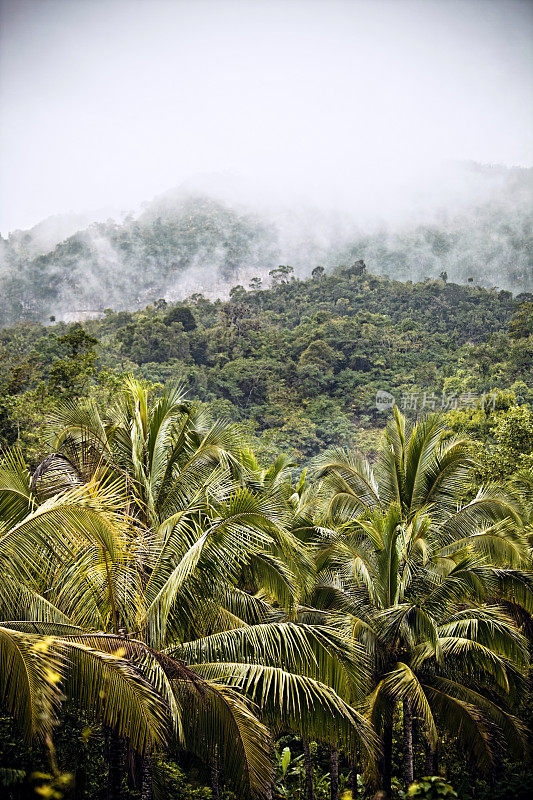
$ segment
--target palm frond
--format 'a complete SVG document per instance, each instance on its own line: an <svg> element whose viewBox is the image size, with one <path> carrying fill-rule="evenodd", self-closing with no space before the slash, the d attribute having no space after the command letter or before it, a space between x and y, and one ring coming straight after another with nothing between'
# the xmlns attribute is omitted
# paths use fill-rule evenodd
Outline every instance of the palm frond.
<svg viewBox="0 0 533 800"><path fill-rule="evenodd" d="M239 792L239 796L245 798L262 798L272 782L272 743L268 730L257 718L241 696L229 686L221 686L211 681L204 681L204 692L200 695L187 681L175 680L172 685L178 701L183 711L184 735L187 748L208 763L217 755L226 776Z"/></svg>
<svg viewBox="0 0 533 800"><path fill-rule="evenodd" d="M368 674L368 659L363 648L338 632L323 626L301 625L289 622L272 622L222 632L183 644L170 650L173 656L191 665L206 662L254 663L269 666L280 666L287 671L306 676L332 687L338 694L360 698L364 690Z"/></svg>
<svg viewBox="0 0 533 800"><path fill-rule="evenodd" d="M31 486L31 476L22 454L17 447L5 453L0 464L0 520L13 524L21 520L32 511L35 503Z"/></svg>
<svg viewBox="0 0 533 800"><path fill-rule="evenodd" d="M51 734L56 718L58 705L61 698L60 685L64 668L64 659L60 650L53 639L10 629L1 625L0 630L0 697L5 710L14 716L26 741L36 737L42 739Z"/></svg>
<svg viewBox="0 0 533 800"><path fill-rule="evenodd" d="M385 675L381 683L382 688L393 700L410 699L413 708L422 720L432 742L436 743L438 736L431 708L423 688L415 674L407 664L398 661L393 670Z"/></svg>
<svg viewBox="0 0 533 800"><path fill-rule="evenodd" d="M494 727L475 704L457 697L443 687L439 690L435 686L423 685L423 689L432 709L433 715L439 725L445 729L453 732L468 753L472 753L481 767L487 769L493 762L494 757L495 735Z"/></svg>
<svg viewBox="0 0 533 800"><path fill-rule="evenodd" d="M65 689L66 694L71 697L88 712L122 737L128 737L132 747L141 753L162 746L168 738L169 724L168 710L155 690L129 660L124 660L125 648L119 644L114 654L98 650L71 639L63 639L62 643L71 666Z"/></svg>
<svg viewBox="0 0 533 800"><path fill-rule="evenodd" d="M233 686L246 694L260 709L262 717L280 734L287 731L296 732L304 737L350 748L355 740L359 741L366 755L375 755L378 746L377 738L365 717L358 711L349 705L328 686L305 676L288 672L279 667L225 662L197 664L193 669L204 678Z"/></svg>

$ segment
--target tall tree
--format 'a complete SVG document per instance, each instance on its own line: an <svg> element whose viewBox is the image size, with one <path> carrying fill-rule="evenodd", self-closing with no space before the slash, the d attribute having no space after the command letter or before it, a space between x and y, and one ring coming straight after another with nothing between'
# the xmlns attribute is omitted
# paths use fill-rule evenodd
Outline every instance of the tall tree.
<svg viewBox="0 0 533 800"><path fill-rule="evenodd" d="M441 729L459 736L468 750L485 766L494 758L497 742L491 731L498 729L512 749L521 747L522 726L508 708L519 697L527 664L527 644L503 605L507 597L532 609L531 575L520 568L528 564L527 541L521 532L518 510L510 495L498 487L484 486L473 499L462 501L472 464L467 441L449 437L436 414L419 421L409 433L404 417L395 409L376 469L357 455L337 450L327 453L317 461L319 510L315 523L322 525L317 544L318 579L314 603L349 614L353 638L365 644L373 660L374 688L369 699L369 713L384 742L380 768L382 789L390 795L393 714L399 701L404 701L405 780L412 776L412 713L422 718L430 744L434 745Z"/></svg>

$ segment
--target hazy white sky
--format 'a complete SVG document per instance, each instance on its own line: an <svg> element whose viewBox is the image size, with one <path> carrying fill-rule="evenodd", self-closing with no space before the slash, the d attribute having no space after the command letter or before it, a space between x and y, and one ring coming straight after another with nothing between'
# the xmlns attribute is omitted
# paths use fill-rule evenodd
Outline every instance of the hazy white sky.
<svg viewBox="0 0 533 800"><path fill-rule="evenodd" d="M0 169L0 231L29 226L51 214L110 206L127 209L200 173L235 175L279 193L344 194L353 186L385 185L392 175L423 170L426 162L450 158L529 165L533 164L533 2L523 0L212 0L2 0L1 5L0 99L2 118Z"/></svg>

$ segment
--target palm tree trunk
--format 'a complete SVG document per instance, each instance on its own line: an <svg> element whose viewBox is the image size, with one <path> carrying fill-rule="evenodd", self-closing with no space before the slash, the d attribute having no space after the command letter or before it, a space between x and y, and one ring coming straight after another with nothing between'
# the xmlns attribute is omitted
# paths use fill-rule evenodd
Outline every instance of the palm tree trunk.
<svg viewBox="0 0 533 800"><path fill-rule="evenodd" d="M114 731L109 731L107 737L108 782L107 787L107 800L119 800L121 794L122 772L122 744L120 739Z"/></svg>
<svg viewBox="0 0 533 800"><path fill-rule="evenodd" d="M142 769L142 777L141 800L152 800L153 795L152 790L152 759L150 755L146 754L143 760Z"/></svg>
<svg viewBox="0 0 533 800"><path fill-rule="evenodd" d="M392 766L392 749L393 727L392 717L384 722L382 738L382 745L383 751L381 761L381 788L388 800L391 796Z"/></svg>
<svg viewBox="0 0 533 800"><path fill-rule="evenodd" d="M303 749L304 759L305 777L304 800L314 800L313 774L310 750L308 740L303 739Z"/></svg>
<svg viewBox="0 0 533 800"><path fill-rule="evenodd" d="M217 748L216 745L210 762L211 782L212 796L213 800L220 800L220 767Z"/></svg>
<svg viewBox="0 0 533 800"><path fill-rule="evenodd" d="M138 753L132 749L130 741L127 739L127 754L126 758L127 764L127 783L128 791L140 789L142 784L143 757Z"/></svg>
<svg viewBox="0 0 533 800"><path fill-rule="evenodd" d="M438 770L437 761L437 754L436 747L426 738L425 745L426 756L425 761L425 774L427 777L436 775Z"/></svg>
<svg viewBox="0 0 533 800"><path fill-rule="evenodd" d="M416 752L419 744L421 740L420 737L421 732L420 727L420 720L415 714L412 719L412 729L413 749L414 753ZM416 773L416 762L413 758L413 779L417 780L418 777Z"/></svg>
<svg viewBox="0 0 533 800"><path fill-rule="evenodd" d="M403 743L404 751L403 755L404 763L404 777L406 789L413 782L414 778L413 745L413 721L411 703L410 698L405 698L403 702Z"/></svg>
<svg viewBox="0 0 533 800"><path fill-rule="evenodd" d="M357 781L358 773L357 755L354 747L352 754L351 763L351 783L352 799L357 800L358 794L358 779Z"/></svg>
<svg viewBox="0 0 533 800"><path fill-rule="evenodd" d="M331 747L330 752L330 796L331 800L339 800L339 755L338 751L335 747Z"/></svg>

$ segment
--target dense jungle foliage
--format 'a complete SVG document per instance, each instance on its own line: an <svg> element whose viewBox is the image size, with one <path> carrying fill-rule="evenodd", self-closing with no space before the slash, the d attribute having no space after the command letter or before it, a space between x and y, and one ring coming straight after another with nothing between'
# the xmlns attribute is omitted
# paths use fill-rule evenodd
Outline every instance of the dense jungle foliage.
<svg viewBox="0 0 533 800"><path fill-rule="evenodd" d="M229 301L210 301L198 294L176 305L159 300L136 312L110 311L83 324L23 322L0 331L0 501L2 580L0 587L0 691L5 716L0 717L0 780L7 796L69 798L287 798L454 797L498 800L529 797L532 789L528 752L531 735L530 669L533 603L531 555L533 511L533 296L433 280L406 284L370 274L360 259L349 267L315 268L309 281L296 280L289 266L272 270L272 289L261 289L260 276L232 289ZM375 400L379 391L394 395L396 406Z"/></svg>

